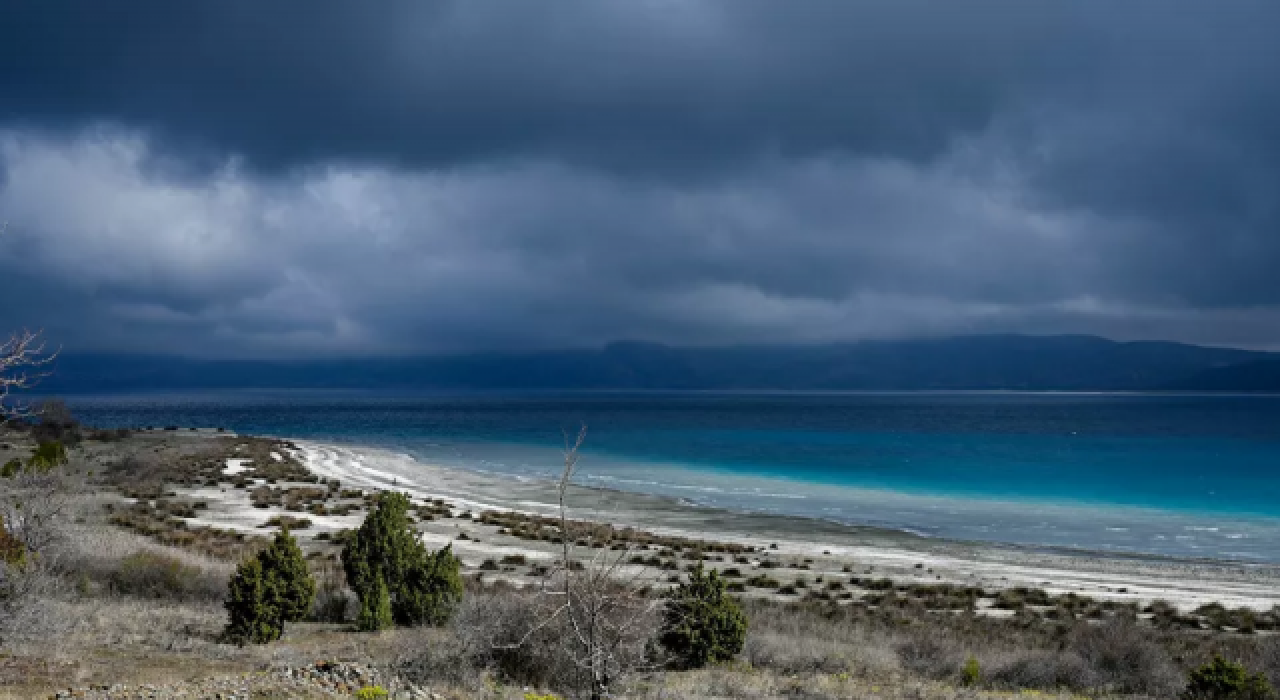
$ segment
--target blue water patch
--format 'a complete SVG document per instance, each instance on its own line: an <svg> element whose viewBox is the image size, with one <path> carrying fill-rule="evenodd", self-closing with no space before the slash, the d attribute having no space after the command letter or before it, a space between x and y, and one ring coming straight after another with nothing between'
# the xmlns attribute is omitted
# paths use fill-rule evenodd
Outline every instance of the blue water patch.
<svg viewBox="0 0 1280 700"><path fill-rule="evenodd" d="M886 526L946 537L1168 554L1277 560L1280 528L1280 396L1011 394L836 394L654 393L421 394L251 391L218 393L72 397L72 408L87 422L107 426L196 426L397 448L432 463L502 474L541 477L555 474L563 433L590 426L582 479L596 485L668 495L707 505Z"/></svg>

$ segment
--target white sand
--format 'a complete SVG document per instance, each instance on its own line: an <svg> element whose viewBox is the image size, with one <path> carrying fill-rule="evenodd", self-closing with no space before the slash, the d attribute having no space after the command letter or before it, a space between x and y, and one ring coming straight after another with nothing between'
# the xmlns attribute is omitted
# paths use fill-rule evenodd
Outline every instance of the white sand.
<svg viewBox="0 0 1280 700"><path fill-rule="evenodd" d="M901 582L970 584L993 590L1024 586L1059 593L1073 592L1099 599L1144 602L1163 599L1186 611L1208 602L1264 610L1280 604L1280 568L1274 566L1051 551L924 538L892 531L837 526L823 521L734 513L686 505L656 497L583 488L572 492L573 517L632 526L658 534L776 548L753 556L752 567L765 558L784 563L810 559L808 570L769 569L771 574L841 577L843 566L852 565L852 575L890 578ZM298 448L292 455L317 476L340 480L344 488L395 489L420 500L442 498L454 505L456 511L510 510L543 515L554 513L551 483L496 477L423 464L404 454L375 449L357 449L296 440ZM275 514L311 519L310 534L359 526L364 512L343 516L323 516L252 507L244 490L203 488L189 493L211 504L193 523L253 532ZM501 536L467 520L424 523L423 539L433 547L451 543L468 564L516 553L540 560L553 556L547 545ZM243 471L249 460L230 459L225 474ZM463 531L482 541L454 539Z"/></svg>
<svg viewBox="0 0 1280 700"><path fill-rule="evenodd" d="M252 463L251 459L230 458L226 460L226 466L223 470L223 474L228 475L235 475L247 471Z"/></svg>

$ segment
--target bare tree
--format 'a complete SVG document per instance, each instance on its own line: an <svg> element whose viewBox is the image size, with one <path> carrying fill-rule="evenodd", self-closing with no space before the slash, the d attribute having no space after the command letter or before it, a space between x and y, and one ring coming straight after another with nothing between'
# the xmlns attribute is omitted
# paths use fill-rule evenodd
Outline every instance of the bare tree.
<svg viewBox="0 0 1280 700"><path fill-rule="evenodd" d="M0 467L0 634L13 624L24 605L48 580L42 573L42 556L57 538L57 524L68 502L68 492L62 467L66 460L61 444L41 448L29 461L13 460ZM22 330L0 343L0 427L11 420L25 418L34 412L28 404L11 402L13 392L31 388L47 374L46 367L54 361L56 354L47 352L39 331Z"/></svg>
<svg viewBox="0 0 1280 700"><path fill-rule="evenodd" d="M59 443L44 445L28 460L13 459L0 467L0 536L4 541L4 555L0 563L0 598L9 603L20 600L23 592L36 582L38 570L44 562L40 559L57 539L59 522L68 504L70 491L63 467L66 461L65 451ZM38 333L24 331L13 336L0 346L0 421L28 417L34 412L25 404L14 405L8 400L12 391L30 388L45 374L42 369L53 360L54 355L46 353Z"/></svg>
<svg viewBox="0 0 1280 700"><path fill-rule="evenodd" d="M48 373L43 369L54 361L57 353L46 353L44 342L39 331L24 330L12 335L0 345L0 424L17 417L22 417L31 413L30 409L23 405L14 405L9 402L12 392L31 388ZM4 222L0 224L0 237L7 232L8 223Z"/></svg>
<svg viewBox="0 0 1280 700"><path fill-rule="evenodd" d="M48 374L47 368L56 358L57 352L47 352L40 332L24 330L11 336L0 345L0 419L5 421L28 416L33 413L29 405L11 403L12 392L31 388Z"/></svg>
<svg viewBox="0 0 1280 700"><path fill-rule="evenodd" d="M634 548L627 538L617 537L613 526L571 520L569 512L569 493L587 432L584 425L572 440L565 434L564 468L557 486L561 547L557 564L545 574L537 594L543 606L519 639L501 648L514 651L554 628L561 660L574 670L576 678L566 679L579 691L595 700L613 695L627 676L651 668L648 647L656 628L661 599L649 593L656 574L647 567L628 564ZM591 550L590 555L578 555L583 550Z"/></svg>

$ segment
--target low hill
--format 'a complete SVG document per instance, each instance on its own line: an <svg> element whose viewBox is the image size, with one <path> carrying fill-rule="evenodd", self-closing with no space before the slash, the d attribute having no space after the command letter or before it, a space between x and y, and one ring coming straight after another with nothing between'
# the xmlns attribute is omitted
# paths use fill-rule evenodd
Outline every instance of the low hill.
<svg viewBox="0 0 1280 700"><path fill-rule="evenodd" d="M1177 390L1239 392L1280 392L1280 359L1267 358L1242 363L1208 369L1183 380L1172 383L1168 388Z"/></svg>
<svg viewBox="0 0 1280 700"><path fill-rule="evenodd" d="M1204 347L1168 342L1118 342L1091 336L987 335L808 346L677 347L641 342L618 342L599 349L403 358L373 358L296 361L222 361L163 356L65 355L43 387L47 391L67 392L148 389L235 388L568 389L981 390L1152 390L1227 386L1240 390L1255 388L1252 381L1275 384L1277 356L1236 349Z"/></svg>

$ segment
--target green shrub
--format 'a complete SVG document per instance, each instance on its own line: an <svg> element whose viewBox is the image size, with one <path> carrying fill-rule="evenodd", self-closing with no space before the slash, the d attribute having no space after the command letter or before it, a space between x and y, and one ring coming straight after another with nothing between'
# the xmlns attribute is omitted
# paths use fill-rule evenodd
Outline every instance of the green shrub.
<svg viewBox="0 0 1280 700"><path fill-rule="evenodd" d="M279 638L283 631L283 623L271 602L271 597L260 558L251 557L241 563L229 583L227 600L225 604L230 619L224 633L226 638L237 643L253 643L264 644Z"/></svg>
<svg viewBox="0 0 1280 700"><path fill-rule="evenodd" d="M285 623L300 621L310 611L315 595L315 582L294 539L286 530L282 530L268 547L241 563L231 580L225 605L230 618L224 635L230 640L239 643L266 643L278 639L283 633Z"/></svg>
<svg viewBox="0 0 1280 700"><path fill-rule="evenodd" d="M44 473L68 463L66 448L62 443L55 441L41 441L25 463L17 458L8 460L0 469L0 476L7 479L15 477L21 473Z"/></svg>
<svg viewBox="0 0 1280 700"><path fill-rule="evenodd" d="M389 593L393 621L400 625L442 624L450 618L463 593L459 562L449 546L435 552L427 551L408 519L409 499L403 494L383 493L360 527L346 543L341 557L348 583L361 600L363 617L365 607L378 608L379 602L367 607L365 600L376 594L375 588L381 583Z"/></svg>
<svg viewBox="0 0 1280 700"><path fill-rule="evenodd" d="M690 574L687 582L679 584L667 594L659 637L659 642L673 658L674 665L681 668L698 668L711 663L731 660L742 650L748 626L747 620L736 600L725 594L725 583L714 569L709 571L699 567Z"/></svg>
<svg viewBox="0 0 1280 700"><path fill-rule="evenodd" d="M388 691L383 687L375 685L376 686L366 686L361 688L356 692L355 696L357 700L382 700L389 697Z"/></svg>
<svg viewBox="0 0 1280 700"><path fill-rule="evenodd" d="M55 441L50 441L39 443L31 458L28 459L28 466L39 472L47 472L55 467L67 464L68 460L66 450L62 443Z"/></svg>
<svg viewBox="0 0 1280 700"><path fill-rule="evenodd" d="M1189 674L1189 682L1183 697L1187 700L1272 700L1275 696L1267 679L1261 674L1250 674L1244 666L1238 663L1229 661L1216 654L1213 660Z"/></svg>
<svg viewBox="0 0 1280 700"><path fill-rule="evenodd" d="M295 539L286 528L276 535L270 546L263 550L258 555L268 576L275 579L276 600L282 619L290 623L304 619L312 607L316 591L316 583L308 568L304 557Z"/></svg>
<svg viewBox="0 0 1280 700"><path fill-rule="evenodd" d="M361 599L361 607L356 626L362 631L376 631L388 628L393 624L392 606L387 586L380 577L374 580L372 587Z"/></svg>
<svg viewBox="0 0 1280 700"><path fill-rule="evenodd" d="M975 657L970 656L965 662L961 671L961 677L962 683L966 686L973 686L978 684L981 679L981 668L978 661Z"/></svg>

